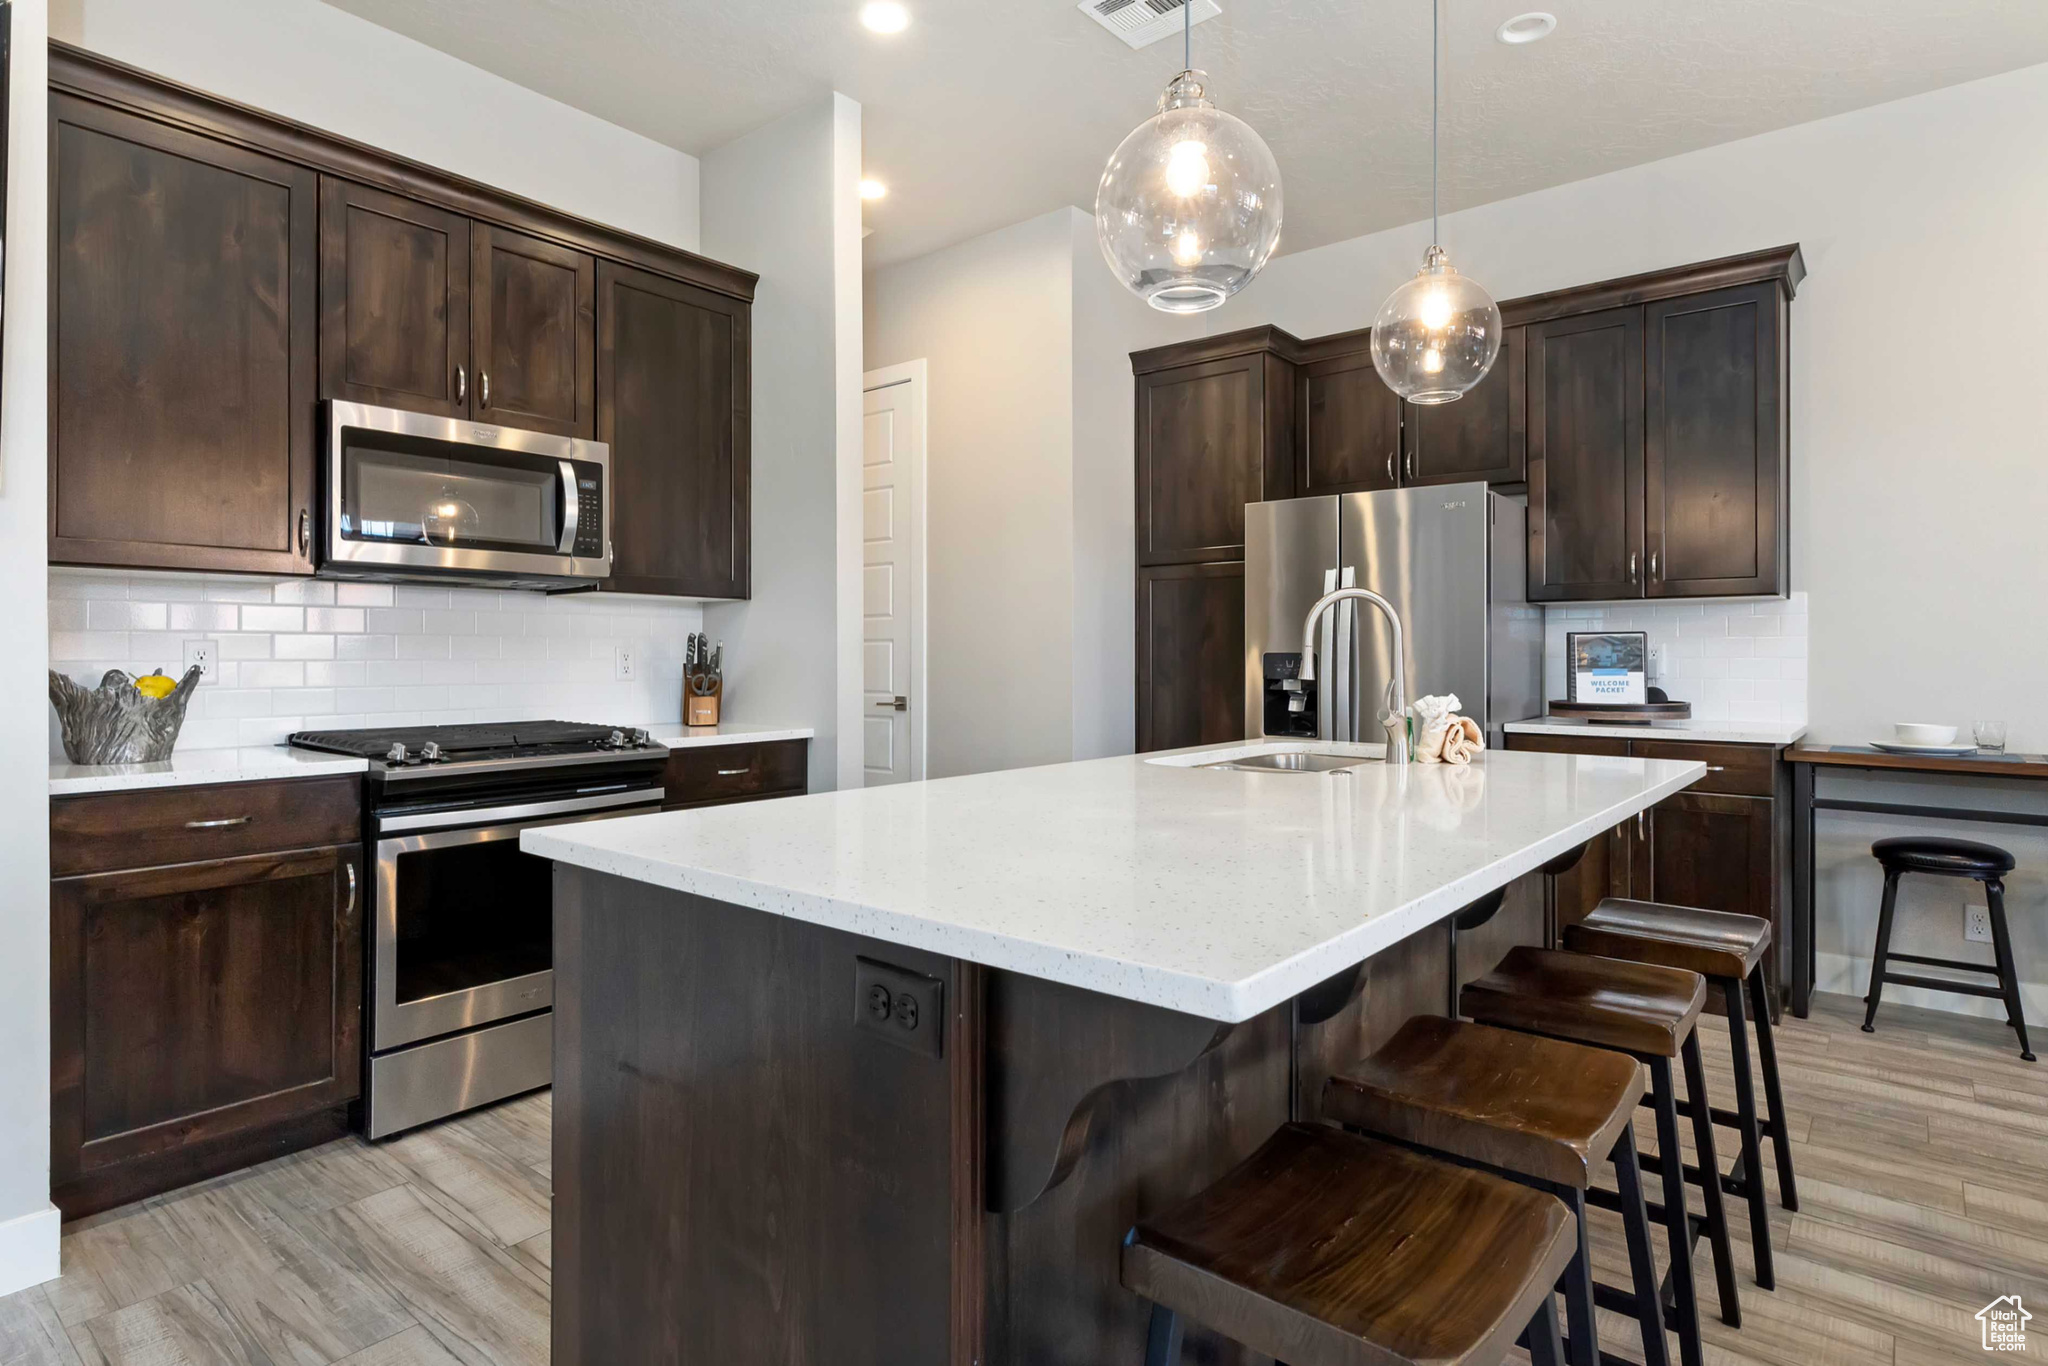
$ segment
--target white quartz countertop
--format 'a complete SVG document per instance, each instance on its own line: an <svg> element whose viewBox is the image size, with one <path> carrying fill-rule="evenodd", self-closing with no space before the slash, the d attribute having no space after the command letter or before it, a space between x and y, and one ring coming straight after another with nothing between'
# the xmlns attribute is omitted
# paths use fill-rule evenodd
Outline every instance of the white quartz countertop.
<svg viewBox="0 0 2048 1366"><path fill-rule="evenodd" d="M1367 764L1335 775L1187 767L1187 754L1117 758L530 830L521 835L525 851L569 864L1230 1023L1251 1018L1444 917L1698 780L1706 768L1693 762L1488 751L1470 766Z"/></svg>
<svg viewBox="0 0 2048 1366"><path fill-rule="evenodd" d="M1657 722L1646 724L1607 724L1539 718L1505 723L1504 730L1511 733L1752 744L1778 746L1791 745L1807 733L1806 722Z"/></svg>
<svg viewBox="0 0 2048 1366"><path fill-rule="evenodd" d="M175 751L169 760L155 763L124 765L81 765L53 761L50 766L50 796L64 796L182 786L229 783L366 772L367 762L360 758L323 753L282 746L207 750Z"/></svg>
<svg viewBox="0 0 2048 1366"><path fill-rule="evenodd" d="M672 725L649 727L652 738L670 749L807 739L815 738L814 728L724 724L716 726L686 727Z"/></svg>

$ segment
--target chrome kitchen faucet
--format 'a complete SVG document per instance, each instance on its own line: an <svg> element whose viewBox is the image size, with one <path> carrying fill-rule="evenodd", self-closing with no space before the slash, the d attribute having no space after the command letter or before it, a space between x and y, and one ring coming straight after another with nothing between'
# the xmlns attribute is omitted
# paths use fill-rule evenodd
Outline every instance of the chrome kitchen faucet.
<svg viewBox="0 0 2048 1366"><path fill-rule="evenodd" d="M1342 600L1363 600L1374 604L1385 616L1391 629L1393 666L1386 694L1387 711L1381 720L1392 718L1399 721L1399 726L1387 725L1387 762L1406 765L1410 757L1406 721L1405 677L1406 661L1402 623L1396 610L1388 600L1371 590L1357 587L1342 587L1325 594L1309 608L1303 628L1302 662L1299 677L1305 683L1315 681L1315 640L1317 624L1324 611Z"/></svg>

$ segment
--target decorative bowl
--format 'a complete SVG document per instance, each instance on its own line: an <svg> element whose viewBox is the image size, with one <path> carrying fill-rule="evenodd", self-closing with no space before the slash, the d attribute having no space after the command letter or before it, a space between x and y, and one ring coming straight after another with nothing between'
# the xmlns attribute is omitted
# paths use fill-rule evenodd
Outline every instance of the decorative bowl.
<svg viewBox="0 0 2048 1366"><path fill-rule="evenodd" d="M134 678L120 669L109 670L94 691L53 670L49 671L49 697L59 721L64 752L72 763L88 765L147 763L168 759L181 729L188 702L202 675L196 665L162 698L153 698L136 689Z"/></svg>
<svg viewBox="0 0 2048 1366"><path fill-rule="evenodd" d="M1954 725L1940 725L1916 723L1895 723L1895 732L1897 741L1904 744L1937 746L1955 744L1959 728Z"/></svg>

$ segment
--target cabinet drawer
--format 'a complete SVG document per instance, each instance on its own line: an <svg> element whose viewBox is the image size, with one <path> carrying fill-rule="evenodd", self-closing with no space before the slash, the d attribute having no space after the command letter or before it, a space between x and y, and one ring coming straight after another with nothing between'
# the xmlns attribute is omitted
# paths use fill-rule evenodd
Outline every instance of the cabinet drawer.
<svg viewBox="0 0 2048 1366"><path fill-rule="evenodd" d="M360 781L353 776L183 787L59 798L51 802L51 863L53 877L201 861L261 852L355 843L360 837Z"/></svg>
<svg viewBox="0 0 2048 1366"><path fill-rule="evenodd" d="M666 804L670 807L705 804L763 795L784 795L805 792L807 784L807 741L797 740L750 744L700 746L671 751L665 774Z"/></svg>
<svg viewBox="0 0 2048 1366"><path fill-rule="evenodd" d="M1604 737L1586 737L1515 733L1509 732L1506 746L1509 750L1606 756L1627 756L1630 742L1621 739Z"/></svg>
<svg viewBox="0 0 2048 1366"><path fill-rule="evenodd" d="M1637 758L1700 761L1708 766L1708 773L1688 791L1699 793L1716 793L1768 797L1773 795L1775 771L1774 750L1763 746L1667 741L1639 741L1630 741L1630 752Z"/></svg>

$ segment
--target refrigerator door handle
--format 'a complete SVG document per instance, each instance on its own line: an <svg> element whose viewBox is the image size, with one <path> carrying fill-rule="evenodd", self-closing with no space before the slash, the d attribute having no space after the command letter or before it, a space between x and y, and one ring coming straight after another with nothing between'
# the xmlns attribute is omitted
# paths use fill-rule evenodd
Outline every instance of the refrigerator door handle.
<svg viewBox="0 0 2048 1366"><path fill-rule="evenodd" d="M1320 669L1316 700L1316 731L1318 739L1337 739L1335 703L1337 691L1334 677L1337 612L1325 612L1319 627L1318 645ZM1326 595L1337 587L1337 572L1334 567L1323 571L1323 591Z"/></svg>

